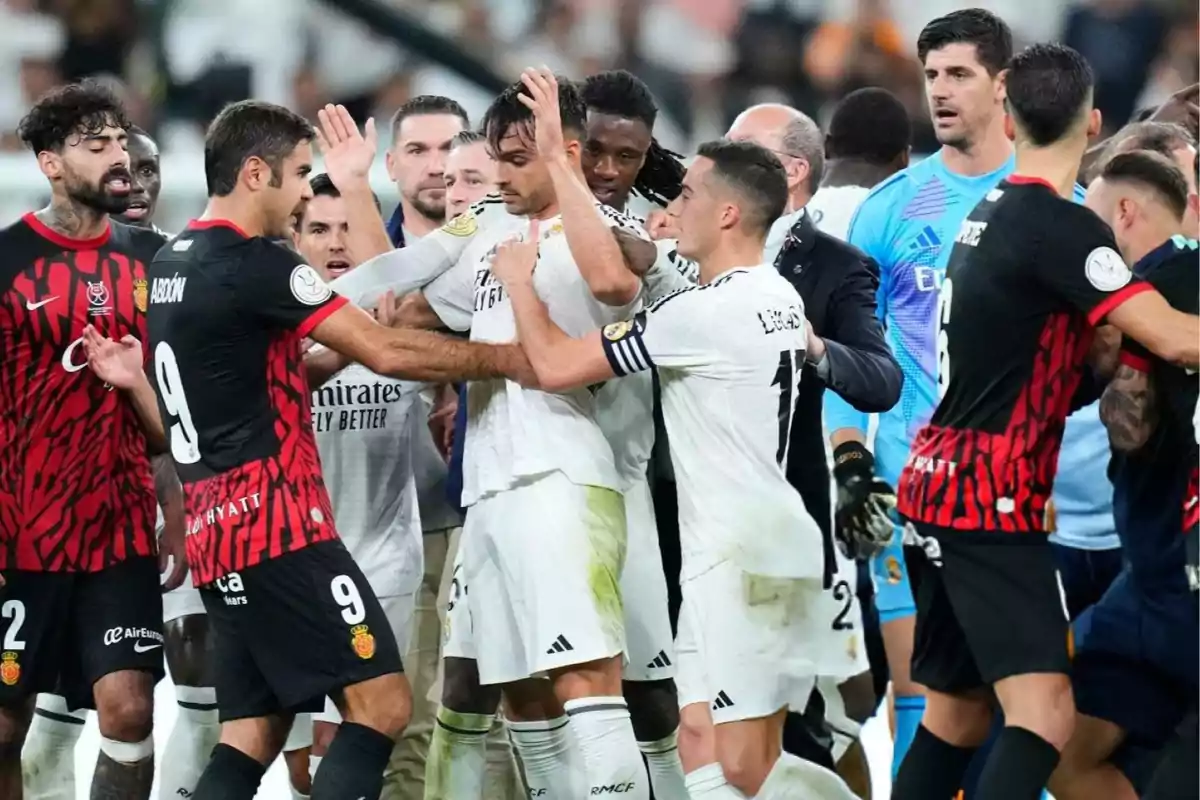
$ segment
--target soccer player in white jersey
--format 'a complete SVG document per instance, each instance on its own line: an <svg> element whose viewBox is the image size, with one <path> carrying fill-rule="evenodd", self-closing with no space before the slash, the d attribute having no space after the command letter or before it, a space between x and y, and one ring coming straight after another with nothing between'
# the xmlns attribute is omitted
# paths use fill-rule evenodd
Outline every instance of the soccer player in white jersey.
<svg viewBox="0 0 1200 800"><path fill-rule="evenodd" d="M806 206L814 222L823 231L845 241L854 212L873 186L908 166L910 152L911 124L903 104L888 90L869 86L850 93L837 103L830 118L825 140L826 165L819 189Z"/></svg>
<svg viewBox="0 0 1200 800"><path fill-rule="evenodd" d="M423 566L422 539L413 462L417 435L425 431L425 413L420 394L426 384L381 377L354 363L319 384L311 379L313 423L324 476L341 539L363 571L380 601L402 650L411 639L416 594L421 582ZM310 179L313 195L300 215L293 237L295 249L327 279L336 271L349 272L357 265L345 246L350 224L341 195L326 174ZM314 739L331 741L341 718L332 702L327 700L325 711L314 716ZM399 792L398 775L389 771L385 778L386 792ZM376 317L385 325L391 309L385 298Z"/></svg>
<svg viewBox="0 0 1200 800"><path fill-rule="evenodd" d="M481 682L502 685L508 698L512 731L531 790L540 796L574 798L592 793L615 792L645 798L647 780L619 687L624 635L618 579L624 552L624 512L612 452L596 422L593 395L581 391L565 397L521 390L514 384L497 381L471 384L463 498L471 530L464 531L465 573L476 630L488 631L477 644ZM559 142L554 159L538 155L555 149L535 146L533 116L520 99L522 84L516 84L494 101L484 128L498 162L500 199L481 203L412 246L382 256L335 281L334 286L358 302L370 302L389 290L403 293L426 284L458 262L480 267L468 283L474 288L469 317L473 340L512 336L514 322L503 290L487 271L486 255L505 238L524 231L526 215L545 219L547 245L555 260L553 305L580 331L619 318L626 310L604 302L633 302L639 288L621 265L621 246L610 229L617 226L641 232L637 222L596 204L583 182L578 156L587 114L572 84L559 87L566 140ZM557 219L561 202L559 183L565 180L593 213L569 243ZM579 766L563 762L572 752L564 717L546 720L564 706L572 717ZM527 614L510 614L514 602L524 602ZM544 673L552 674L553 682L526 679Z"/></svg>
<svg viewBox="0 0 1200 800"><path fill-rule="evenodd" d="M780 750L785 710L805 707L816 677L806 645L816 627L808 609L822 591L823 545L820 530L783 474L789 425L806 344L803 304L792 286L761 260L766 232L786 206L787 180L778 158L755 144L721 141L702 145L673 207L679 229L681 254L698 261L702 283L656 302L643 314L584 333L564 330L544 303L546 258L539 228L533 224L525 242L503 244L491 264L512 302L518 336L544 389L561 392L657 367L674 468L679 481L684 603L676 645L681 711L680 749L692 799L852 797L837 776Z"/></svg>

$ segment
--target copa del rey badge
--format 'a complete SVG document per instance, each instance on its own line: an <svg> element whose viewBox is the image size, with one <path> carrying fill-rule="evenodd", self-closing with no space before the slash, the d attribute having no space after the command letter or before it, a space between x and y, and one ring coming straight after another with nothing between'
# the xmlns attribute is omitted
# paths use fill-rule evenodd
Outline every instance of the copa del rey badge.
<svg viewBox="0 0 1200 800"><path fill-rule="evenodd" d="M351 628L352 641L351 643L355 653L363 660L369 660L374 656L376 648L376 644L374 636L369 631L368 625L358 625Z"/></svg>
<svg viewBox="0 0 1200 800"><path fill-rule="evenodd" d="M12 686L17 684L20 678L21 668L17 660L18 656L17 652L7 651L0 654L0 682L7 686Z"/></svg>

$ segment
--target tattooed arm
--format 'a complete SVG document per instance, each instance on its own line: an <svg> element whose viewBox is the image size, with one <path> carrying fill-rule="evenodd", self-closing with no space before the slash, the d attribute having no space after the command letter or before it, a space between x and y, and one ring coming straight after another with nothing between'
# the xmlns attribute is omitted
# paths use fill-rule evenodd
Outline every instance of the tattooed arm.
<svg viewBox="0 0 1200 800"><path fill-rule="evenodd" d="M1149 374L1125 364L1120 364L1100 400L1100 416L1107 429L1113 450L1131 452L1145 446L1157 422L1156 398Z"/></svg>

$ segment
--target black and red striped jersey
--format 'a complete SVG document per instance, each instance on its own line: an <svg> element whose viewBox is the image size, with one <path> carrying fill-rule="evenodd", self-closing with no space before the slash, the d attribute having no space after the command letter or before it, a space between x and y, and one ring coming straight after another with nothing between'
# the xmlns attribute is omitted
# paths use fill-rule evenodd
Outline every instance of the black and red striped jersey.
<svg viewBox="0 0 1200 800"><path fill-rule="evenodd" d="M1061 196L1047 182L1013 175L987 194L963 222L952 249L939 296L936 324L939 402L929 424L917 433L898 485L898 511L909 519L941 527L975 531L1044 532L1063 430L1097 324L1130 296L1151 287L1133 276L1116 249L1111 230L1091 211Z"/></svg>
<svg viewBox="0 0 1200 800"><path fill-rule="evenodd" d="M86 241L68 238L48 228L32 213L0 231L0 569L58 572L101 570L130 557L155 553L155 497L144 432L131 404L117 391L113 391L88 368L81 333L90 324L115 341L132 334L145 344L146 267L165 240L158 233L112 222L102 235Z"/></svg>
<svg viewBox="0 0 1200 800"><path fill-rule="evenodd" d="M261 237L251 237L226 220L194 222L158 254L150 268L149 336L154 364L154 383L172 454L183 487L188 527L187 548L195 584L199 585L278 556L337 537L312 427L310 395L302 359L301 339L345 302L294 251Z"/></svg>

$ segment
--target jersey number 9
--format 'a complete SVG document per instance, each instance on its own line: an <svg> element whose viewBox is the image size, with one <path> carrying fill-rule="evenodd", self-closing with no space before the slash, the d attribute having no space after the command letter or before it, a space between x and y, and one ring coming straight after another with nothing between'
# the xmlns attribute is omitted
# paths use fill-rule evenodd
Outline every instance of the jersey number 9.
<svg viewBox="0 0 1200 800"><path fill-rule="evenodd" d="M158 344L155 349L155 367L159 393L165 410L175 421L170 424L168 432L172 457L178 464L192 464L199 461L198 436L182 386L182 382L175 354L169 344L164 341Z"/></svg>
<svg viewBox="0 0 1200 800"><path fill-rule="evenodd" d="M938 326L936 347L937 351L937 379L938 399L944 398L950 383L951 375L951 370L949 350L949 339L947 327L950 319L952 300L952 283L948 276L943 280L938 297Z"/></svg>

